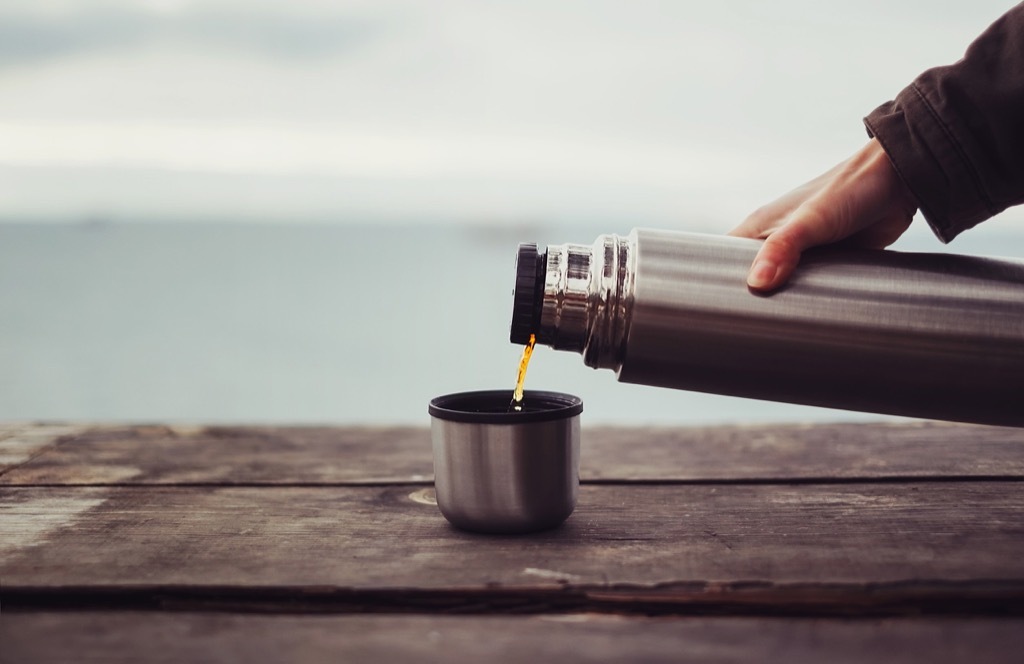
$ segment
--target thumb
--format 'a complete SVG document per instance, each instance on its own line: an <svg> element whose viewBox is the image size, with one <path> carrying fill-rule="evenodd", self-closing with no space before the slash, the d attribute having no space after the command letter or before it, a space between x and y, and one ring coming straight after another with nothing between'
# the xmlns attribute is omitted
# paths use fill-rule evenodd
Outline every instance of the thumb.
<svg viewBox="0 0 1024 664"><path fill-rule="evenodd" d="M824 226L805 212L798 217L791 220L767 237L756 256L747 277L747 283L750 288L761 291L770 291L778 288L789 279L799 262L801 254L805 249L831 241L828 237L821 237Z"/></svg>

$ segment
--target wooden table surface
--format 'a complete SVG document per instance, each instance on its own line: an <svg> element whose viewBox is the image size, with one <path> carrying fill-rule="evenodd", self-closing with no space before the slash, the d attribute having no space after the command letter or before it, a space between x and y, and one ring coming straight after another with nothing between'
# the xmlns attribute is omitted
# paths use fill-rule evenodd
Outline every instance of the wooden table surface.
<svg viewBox="0 0 1024 664"><path fill-rule="evenodd" d="M309 662L615 661L946 662L1020 662L1024 648L1024 430L934 423L650 429L583 428L581 497L575 514L559 529L526 537L477 536L451 529L434 506L429 433L426 429L19 425L0 425L0 661L15 663L168 661Z"/></svg>

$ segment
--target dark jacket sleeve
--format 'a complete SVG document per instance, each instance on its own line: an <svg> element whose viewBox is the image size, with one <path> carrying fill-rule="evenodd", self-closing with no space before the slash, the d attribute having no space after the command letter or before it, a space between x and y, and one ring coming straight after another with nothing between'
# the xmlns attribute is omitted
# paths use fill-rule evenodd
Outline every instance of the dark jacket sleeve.
<svg viewBox="0 0 1024 664"><path fill-rule="evenodd" d="M1024 2L1007 12L972 43L963 58L953 65L927 70L893 100L882 105L865 118L868 134L878 139L895 168L918 201L922 213L940 239L944 242L1011 206L1024 202Z"/></svg>

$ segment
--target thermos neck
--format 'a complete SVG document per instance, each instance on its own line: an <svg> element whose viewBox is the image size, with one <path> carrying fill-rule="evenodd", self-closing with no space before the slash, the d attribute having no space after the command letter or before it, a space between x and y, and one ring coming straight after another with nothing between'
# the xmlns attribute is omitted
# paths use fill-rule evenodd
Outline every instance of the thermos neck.
<svg viewBox="0 0 1024 664"><path fill-rule="evenodd" d="M569 350L581 353L585 364L592 367L617 369L621 364L632 310L636 233L626 237L602 234L592 246L569 244L548 246L545 254L539 254L535 245L520 245L518 260L511 337L512 343L526 343L530 333L536 334L536 342L560 350Z"/></svg>

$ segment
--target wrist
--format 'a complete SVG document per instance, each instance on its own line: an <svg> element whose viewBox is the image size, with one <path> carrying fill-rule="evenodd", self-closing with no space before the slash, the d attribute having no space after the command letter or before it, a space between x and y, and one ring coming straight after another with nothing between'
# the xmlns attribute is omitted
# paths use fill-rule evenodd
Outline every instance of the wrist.
<svg viewBox="0 0 1024 664"><path fill-rule="evenodd" d="M882 185L890 201L911 217L917 212L919 206L918 201L900 175L882 145L876 138L872 138L862 149L862 153L866 161L867 167L876 181Z"/></svg>

